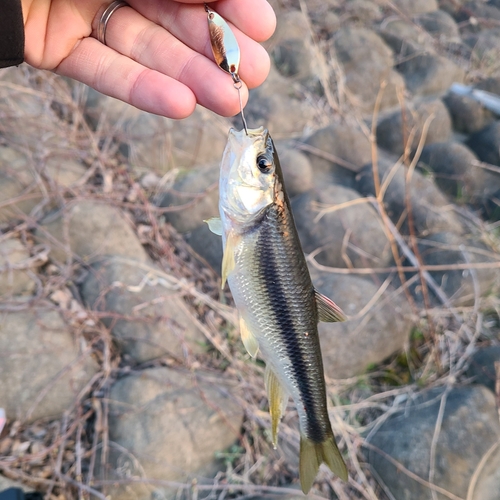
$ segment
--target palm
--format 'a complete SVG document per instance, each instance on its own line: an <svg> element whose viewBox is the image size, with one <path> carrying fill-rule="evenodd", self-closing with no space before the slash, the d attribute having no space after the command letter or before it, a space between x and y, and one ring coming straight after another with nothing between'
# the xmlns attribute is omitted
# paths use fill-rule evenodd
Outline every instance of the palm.
<svg viewBox="0 0 500 500"><path fill-rule="evenodd" d="M36 67L48 69L83 82L102 92L125 101L144 110L174 118L181 118L189 115L198 103L222 115L234 115L239 109L237 94L233 91L231 78L219 70L212 59L203 3L198 0L129 0L130 8L121 8L113 14L106 33L107 47L92 37L92 22L102 5L102 0L27 0L25 5L26 61ZM274 28L274 16L266 0L219 0L214 8L236 26L234 30L242 51L241 78L251 88L262 83L269 70L269 58L263 48L256 42L269 38Z"/></svg>

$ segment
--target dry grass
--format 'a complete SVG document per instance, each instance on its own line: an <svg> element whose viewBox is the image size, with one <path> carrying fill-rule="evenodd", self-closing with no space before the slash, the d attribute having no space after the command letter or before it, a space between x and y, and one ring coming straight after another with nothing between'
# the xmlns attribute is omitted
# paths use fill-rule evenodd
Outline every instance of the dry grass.
<svg viewBox="0 0 500 500"><path fill-rule="evenodd" d="M281 425L279 448L274 450L270 441L270 422L263 382L263 365L249 359L236 336L236 316L229 292L221 293L217 276L191 251L182 238L161 217L166 212L150 201L155 193L141 186L126 158L121 156L115 136L119 123L111 128L103 117L92 130L82 113L86 91L80 86L68 87L64 81L44 72L18 71L16 78L10 70L0 82L0 142L29 155L33 181L21 196L0 207L10 209L15 218L0 225L0 239L18 236L30 250L31 258L17 265L35 275L37 286L35 295L29 301L1 300L0 310L15 311L50 303L62 313L77 339L83 339L101 368L60 419L37 421L31 424L10 421L0 438L0 473L44 492L47 499L69 499L106 498L117 484L140 484L178 489L179 498L202 499L244 498L259 493L296 494L289 484L297 481L299 440L296 412L291 404ZM120 356L108 330L100 321L100 314L81 306L77 284L88 266L75 255L65 263L49 262L46 247L38 246L32 234L42 215L50 209L78 199L104 199L126 212L144 246L162 271L145 267L149 278L182 295L195 321L204 333L211 348L204 356L179 360L166 357L138 367L187 365L194 370L201 367L224 372L238 383L233 394L246 413L237 446L222 457L226 468L207 484L169 482L140 476L109 480L96 477L96 467L108 456L111 446L108 426L110 385L131 368ZM322 468L311 498L393 500L391 493L371 472L364 454L370 448L394 463L394 459L375 449L369 440L378 427L425 388L445 386L431 450L431 465L436 464L435 452L449 389L465 382L463 372L477 345L498 342L500 303L495 296L481 297L476 289L471 305L456 307L432 278L431 271L475 270L500 268L500 259L490 263L466 263L441 266L426 266L419 255L411 223L409 235L402 235L386 214L383 201L386 186L378 178L374 129L363 128L372 141L376 196L337 206L318 208L318 219L323 213L347 209L354 203L373 203L384 226L396 265L383 269L324 268L310 254L309 261L323 271L335 273L398 276L419 321L405 353L398 354L364 375L345 380L327 380L331 422L350 471L349 483L342 483ZM69 187L62 187L48 174L44 163L55 151L86 164L86 173ZM335 95L326 95L329 106L338 113L350 112L352 108L343 92L341 71L336 65L326 67L322 82L326 87L332 77L337 83ZM454 500L458 497L433 484L434 466L427 477L419 477L396 462L397 469L429 488L434 499L437 493ZM41 120L36 127L26 126L27 121L23 98L34 100L51 118ZM407 288L418 280L424 291L425 309L418 309ZM19 211L13 203L36 200L28 216ZM373 308L391 282L387 280L365 309ZM441 299L442 307L432 308L427 297L430 289ZM484 239L499 245L489 226L480 226ZM409 180L416 163L405 158ZM189 209L199 198L191 198L179 209ZM471 493L482 465L471 480ZM403 255L411 262L411 266L401 264ZM411 222L411 205L405 213ZM298 2L306 13L305 1Z"/></svg>

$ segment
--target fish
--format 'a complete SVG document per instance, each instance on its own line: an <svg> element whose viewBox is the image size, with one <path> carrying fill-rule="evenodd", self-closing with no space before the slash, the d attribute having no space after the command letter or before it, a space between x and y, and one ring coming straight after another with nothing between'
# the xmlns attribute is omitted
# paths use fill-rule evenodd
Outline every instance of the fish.
<svg viewBox="0 0 500 500"><path fill-rule="evenodd" d="M266 364L265 385L269 401L272 443L276 447L279 422L284 413L290 396L294 400L299 417L300 437L299 475L302 491L306 494L310 490L323 461L340 478L347 482L348 471L334 437L327 409L326 390L318 330L318 321L336 322L347 319L342 311L332 300L316 291L313 285L295 225L276 149L268 130L262 127L238 131L231 128L221 162L219 190L219 216L206 221L211 231L222 236L223 251L222 270L222 288L228 282L240 319L240 330L243 343L250 356L255 357L259 351Z"/></svg>

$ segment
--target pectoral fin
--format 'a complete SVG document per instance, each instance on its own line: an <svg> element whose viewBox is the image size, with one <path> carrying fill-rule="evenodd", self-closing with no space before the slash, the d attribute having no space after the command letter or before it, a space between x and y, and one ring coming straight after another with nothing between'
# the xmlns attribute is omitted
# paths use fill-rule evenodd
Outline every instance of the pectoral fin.
<svg viewBox="0 0 500 500"><path fill-rule="evenodd" d="M251 332L243 319L240 316L240 332L243 343L247 351L251 357L255 358L258 352L259 346L258 342L254 335Z"/></svg>
<svg viewBox="0 0 500 500"><path fill-rule="evenodd" d="M276 448L277 441L278 427L280 421L285 411L289 396L285 389L281 384L276 375L268 365L266 365L265 378L265 384L269 402L269 409L271 417L271 433L273 446Z"/></svg>
<svg viewBox="0 0 500 500"><path fill-rule="evenodd" d="M208 226L211 232L219 236L222 236L223 228L221 219L218 217L213 217L204 221Z"/></svg>
<svg viewBox="0 0 500 500"><path fill-rule="evenodd" d="M347 320L347 318L342 310L330 299L324 295L315 290L315 295L317 306L319 321L326 322L342 322Z"/></svg>
<svg viewBox="0 0 500 500"><path fill-rule="evenodd" d="M224 288L227 278L232 271L234 270L235 266L235 254L234 256L235 249L239 242L240 237L231 231L228 235L227 238L223 256L222 265L221 278L222 276L221 288Z"/></svg>

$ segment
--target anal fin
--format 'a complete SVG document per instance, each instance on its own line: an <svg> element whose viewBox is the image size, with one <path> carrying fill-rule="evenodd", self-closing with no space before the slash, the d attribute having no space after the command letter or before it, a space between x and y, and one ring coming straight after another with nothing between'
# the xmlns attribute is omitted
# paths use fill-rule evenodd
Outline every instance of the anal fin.
<svg viewBox="0 0 500 500"><path fill-rule="evenodd" d="M289 397L288 394L269 365L266 365L265 378L265 384L269 402L269 409L271 417L271 433L273 446L276 448L277 443L278 427L280 421L286 409Z"/></svg>
<svg viewBox="0 0 500 500"><path fill-rule="evenodd" d="M242 317L240 317L240 332L243 343L247 351L252 358L255 358L258 352L259 346L257 339L255 337L251 332Z"/></svg>
<svg viewBox="0 0 500 500"><path fill-rule="evenodd" d="M324 441L319 443L314 442L301 434L300 443L300 460L299 469L301 488L304 494L307 494L311 488L314 481L319 470L320 463L326 463L331 470L335 474L344 481L348 481L348 473L346 465L340 453L333 435L329 437Z"/></svg>
<svg viewBox="0 0 500 500"><path fill-rule="evenodd" d="M342 322L348 320L345 314L339 306L329 298L315 290L315 297L318 311L319 321L326 322Z"/></svg>

